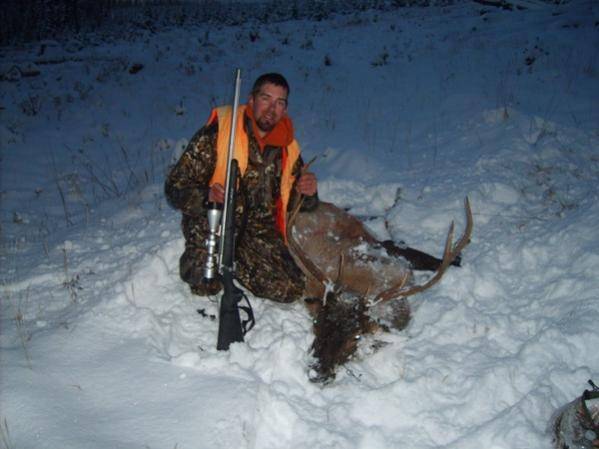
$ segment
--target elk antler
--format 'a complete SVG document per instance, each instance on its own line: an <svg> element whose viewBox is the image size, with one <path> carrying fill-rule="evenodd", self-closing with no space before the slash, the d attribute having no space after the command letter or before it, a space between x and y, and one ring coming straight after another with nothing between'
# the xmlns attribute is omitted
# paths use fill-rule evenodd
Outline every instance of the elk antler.
<svg viewBox="0 0 599 449"><path fill-rule="evenodd" d="M441 279L446 270L459 254L466 247L470 241L473 225L472 214L468 197L466 197L465 202L466 215L467 219L466 226L464 233L452 250L452 244L454 229L454 223L452 222L446 239L444 253L442 261L439 267L435 273L426 283L404 289L405 279L388 289L380 293L372 303L383 302L398 297L406 297L423 291L431 287Z"/></svg>
<svg viewBox="0 0 599 449"><path fill-rule="evenodd" d="M340 254L339 259L339 264L337 278L334 282L327 278L323 271L307 257L301 246L297 243L292 234L292 228L300 208L303 201L301 199L291 213L288 225L287 238L288 244L293 253L297 256L299 260L306 270L310 272L312 276L325 286L325 292L328 290L328 286L333 285L333 292L338 292L340 288L340 280L342 275L344 259L343 254Z"/></svg>
<svg viewBox="0 0 599 449"><path fill-rule="evenodd" d="M305 269L307 269L314 277L316 279L325 285L329 282L322 271L308 258L293 237L292 233L292 229L303 202L303 197L300 196L300 198L290 211L287 226L287 241L294 254L299 258ZM315 161L316 157L314 157L306 164L301 169L300 176L306 172L311 164Z"/></svg>
<svg viewBox="0 0 599 449"><path fill-rule="evenodd" d="M343 270L344 258L343 254L340 254L338 271L336 280L333 283L330 279L329 280L321 269L308 258L303 250L294 238L292 230L296 219L303 203L303 198L300 198L292 209L289 214L289 219L287 225L287 241L289 246L292 251L298 258L305 269L311 273L313 277L325 286L325 296L324 300L326 301L326 293L328 290L328 286L333 286L333 292L338 293L340 289L340 282ZM316 157L315 157L302 167L301 174L305 173L311 164L315 161Z"/></svg>
<svg viewBox="0 0 599 449"><path fill-rule="evenodd" d="M289 207L289 216L287 228L289 230L291 228L296 216L300 209L303 202L303 195L295 195L295 201L289 204L288 209ZM314 156L310 161L302 166L300 170L300 174L298 178L305 174L308 170L310 166L314 163L318 156ZM289 238L290 232L287 232L287 238Z"/></svg>

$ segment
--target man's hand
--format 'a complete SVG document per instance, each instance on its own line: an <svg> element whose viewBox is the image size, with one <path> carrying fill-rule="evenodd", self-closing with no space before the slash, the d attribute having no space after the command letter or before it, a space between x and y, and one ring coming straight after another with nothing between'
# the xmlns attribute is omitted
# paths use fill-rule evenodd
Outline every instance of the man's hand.
<svg viewBox="0 0 599 449"><path fill-rule="evenodd" d="M310 172L306 172L301 175L297 182L296 187L297 191L302 194L308 196L313 196L317 191L317 179L315 175Z"/></svg>
<svg viewBox="0 0 599 449"><path fill-rule="evenodd" d="M220 184L217 183L213 185L210 188L208 196L208 200L209 202L224 203L224 196L225 192L224 187Z"/></svg>

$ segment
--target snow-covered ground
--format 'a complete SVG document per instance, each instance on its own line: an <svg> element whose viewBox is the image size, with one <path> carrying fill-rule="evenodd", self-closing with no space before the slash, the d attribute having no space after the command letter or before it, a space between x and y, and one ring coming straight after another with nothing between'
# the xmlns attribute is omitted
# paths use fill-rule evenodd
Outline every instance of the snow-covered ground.
<svg viewBox="0 0 599 449"><path fill-rule="evenodd" d="M0 447L12 449L391 448L542 449L552 444L548 426L555 409L579 395L590 378L599 379L599 191L599 3L582 0L556 5L519 1L530 8L514 12L472 3L443 8L406 8L391 12L369 11L317 20L223 27L212 25L98 37L0 49L3 79L0 83L1 212ZM302 304L283 305L252 297L257 327L227 352L216 352L216 298L194 297L178 276L178 258L183 249L179 213L169 208L161 190L166 169L207 116L211 106L231 100L234 67L242 68L246 93L257 74L279 70L291 81L290 112L307 160L316 155L321 197L367 218L372 231L438 255L451 220L464 227L463 198L469 195L474 213L474 236L463 255L463 267L449 270L439 285L413 298L414 317L406 331L365 338L357 358L339 370L336 381L324 388L307 380L312 323ZM25 72L39 70L39 76L21 76L14 65ZM373 351L374 339L388 343ZM144 64L136 74L129 73L134 64Z"/></svg>

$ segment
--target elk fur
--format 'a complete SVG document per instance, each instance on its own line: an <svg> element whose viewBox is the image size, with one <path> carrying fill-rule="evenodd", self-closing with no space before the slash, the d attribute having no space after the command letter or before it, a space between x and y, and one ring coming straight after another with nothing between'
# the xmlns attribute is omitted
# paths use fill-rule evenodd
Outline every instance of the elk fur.
<svg viewBox="0 0 599 449"><path fill-rule="evenodd" d="M464 234L456 245L452 247L453 223L446 242L443 260L439 260L420 252L411 250L435 261L435 275L424 285L414 285L412 264L404 256L411 254L390 243L377 240L358 219L331 203L321 202L316 210L304 213L298 212L299 205L289 219L288 238L290 251L295 260L307 277L306 297L311 298L306 303L314 320L314 341L312 348L315 361L311 381L326 382L334 379L336 367L346 362L355 353L360 336L392 328L400 330L406 327L410 319L410 307L406 297L430 287L440 279L447 268L469 241L472 228L472 218L469 204L466 198L467 225Z"/></svg>

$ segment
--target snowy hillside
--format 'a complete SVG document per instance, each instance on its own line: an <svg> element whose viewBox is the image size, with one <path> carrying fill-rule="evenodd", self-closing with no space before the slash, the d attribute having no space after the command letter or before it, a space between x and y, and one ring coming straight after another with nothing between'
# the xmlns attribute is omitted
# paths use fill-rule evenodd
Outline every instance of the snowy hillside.
<svg viewBox="0 0 599 449"><path fill-rule="evenodd" d="M125 29L117 36L101 38L93 33L77 39L0 48L1 251L0 258L0 449L189 449L274 448L539 449L551 446L551 414L581 393L589 378L599 382L599 193L599 3L582 0L556 5L519 1L528 9L512 11L470 3L441 8L413 8L334 15L320 21L306 19L264 24L252 20L241 26L191 25L159 31ZM336 381L324 388L307 380L312 324L303 304L283 305L251 297L258 323L242 344L234 344L229 352L216 352L216 298L195 297L178 276L178 259L183 249L179 213L169 208L162 193L165 172L215 105L230 101L235 67L241 67L245 93L257 75L280 70L291 81L290 113L307 161L315 155L320 196L364 217L374 233L439 255L450 222L464 228L463 198L469 196L474 214L474 233L460 268L451 268L437 286L411 299L415 313L407 330L363 339L358 357L339 370Z"/></svg>

